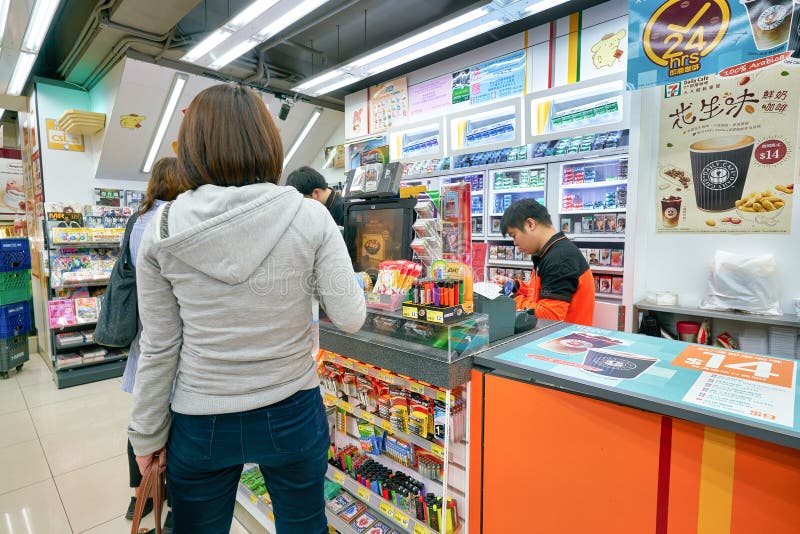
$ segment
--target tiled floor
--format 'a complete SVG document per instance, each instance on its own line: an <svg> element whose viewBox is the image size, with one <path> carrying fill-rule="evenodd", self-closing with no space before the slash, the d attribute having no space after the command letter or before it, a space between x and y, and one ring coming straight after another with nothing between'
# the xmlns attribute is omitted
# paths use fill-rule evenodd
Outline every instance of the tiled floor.
<svg viewBox="0 0 800 534"><path fill-rule="evenodd" d="M9 379L0 381L0 534L125 534L130 532L130 522L123 518L132 492L127 485L126 429L131 401L130 396L120 390L121 380L115 379L61 390L57 389L44 360L35 354L19 374L12 372ZM235 519L230 532L236 534L248 533ZM144 522L146 527L153 528L151 513Z"/></svg>

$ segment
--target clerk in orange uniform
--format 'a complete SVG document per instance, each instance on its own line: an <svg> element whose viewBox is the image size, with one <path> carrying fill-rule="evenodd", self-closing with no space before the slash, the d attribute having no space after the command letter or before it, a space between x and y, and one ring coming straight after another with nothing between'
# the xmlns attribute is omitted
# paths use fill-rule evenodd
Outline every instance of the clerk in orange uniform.
<svg viewBox="0 0 800 534"><path fill-rule="evenodd" d="M523 199L511 204L504 213L501 225L502 234L514 238L514 244L528 254L533 254L534 273L530 284L517 280L514 289L517 309L533 309L538 318L564 321L588 326L592 326L595 301L595 287L591 269L579 249L562 233L554 229L550 215L544 206L532 199ZM500 283L509 280L502 277L496 277Z"/></svg>

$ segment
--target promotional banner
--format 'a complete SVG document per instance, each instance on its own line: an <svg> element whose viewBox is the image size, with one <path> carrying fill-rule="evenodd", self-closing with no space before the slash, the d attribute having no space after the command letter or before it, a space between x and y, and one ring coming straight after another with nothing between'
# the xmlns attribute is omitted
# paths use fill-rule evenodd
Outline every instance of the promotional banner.
<svg viewBox="0 0 800 534"><path fill-rule="evenodd" d="M413 86L409 87L410 113L412 117L428 114L435 111L442 110L450 105L451 101L451 76L444 75Z"/></svg>
<svg viewBox="0 0 800 534"><path fill-rule="evenodd" d="M20 150L0 148L0 214L13 214L24 213L26 205L23 172L22 154Z"/></svg>
<svg viewBox="0 0 800 534"><path fill-rule="evenodd" d="M640 88L666 84L710 74L734 76L756 71L787 60L794 61L800 59L800 0L629 0L629 41L628 84Z"/></svg>
<svg viewBox="0 0 800 534"><path fill-rule="evenodd" d="M383 132L407 117L409 104L407 81L405 77L397 79L374 86L369 89L370 123L370 134Z"/></svg>
<svg viewBox="0 0 800 534"><path fill-rule="evenodd" d="M83 136L79 134L71 134L60 129L56 119L46 119L47 139L48 149L55 150L74 151L83 152L85 149Z"/></svg>
<svg viewBox="0 0 800 534"><path fill-rule="evenodd" d="M368 112L369 101L367 89L365 89L345 96L345 139L354 139L368 135L369 131Z"/></svg>
<svg viewBox="0 0 800 534"><path fill-rule="evenodd" d="M780 65L738 78L706 76L665 86L661 101L658 171L656 194L657 228L658 232L685 232L788 233L790 229L798 146L797 136L800 96L800 67Z"/></svg>
<svg viewBox="0 0 800 534"><path fill-rule="evenodd" d="M795 416L800 400L796 394L797 378L797 361L730 350L722 348L581 326L570 325L544 337L495 357L499 361L571 378L580 382L594 384L607 389L614 389L646 399L653 399L696 411L725 415L745 423L754 423L794 432L800 431L800 423Z"/></svg>
<svg viewBox="0 0 800 534"><path fill-rule="evenodd" d="M470 104L482 104L507 97L522 94L525 88L526 50L521 50L474 66L469 69Z"/></svg>

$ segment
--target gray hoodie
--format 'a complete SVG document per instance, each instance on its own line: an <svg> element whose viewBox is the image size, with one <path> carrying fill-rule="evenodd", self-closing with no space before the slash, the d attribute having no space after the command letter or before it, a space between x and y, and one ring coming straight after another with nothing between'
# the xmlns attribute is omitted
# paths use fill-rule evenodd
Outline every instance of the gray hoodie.
<svg viewBox="0 0 800 534"><path fill-rule="evenodd" d="M140 360L136 378L129 436L136 454L145 455L165 446L170 426L170 394L175 381L172 409L178 413L194 415L242 412L270 405L301 391L319 386L312 351L312 294L317 294L321 305L336 326L350 332L359 330L365 319L365 304L341 234L323 204L303 197L293 188L263 183L240 187L203 186L179 196L168 213L169 237L160 240L161 208L144 234L137 262L137 282L142 331Z"/></svg>

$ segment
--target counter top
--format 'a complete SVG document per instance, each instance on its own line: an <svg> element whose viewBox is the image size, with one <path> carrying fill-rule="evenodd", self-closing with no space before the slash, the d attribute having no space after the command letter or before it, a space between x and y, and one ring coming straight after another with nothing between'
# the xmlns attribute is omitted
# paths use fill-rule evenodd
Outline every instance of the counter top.
<svg viewBox="0 0 800 534"><path fill-rule="evenodd" d="M599 399L690 421L794 448L800 450L800 398L797 393L798 361L607 330L557 323L543 328L532 334L505 342L476 354L473 363L488 372L513 379L564 390Z"/></svg>
<svg viewBox="0 0 800 534"><path fill-rule="evenodd" d="M479 347L473 347L451 360L447 350L434 347L422 342L416 342L364 329L354 334L348 334L340 331L330 324L324 322L320 322L320 348L344 356L443 388L451 389L469 381L474 357L487 351L499 348L518 340L533 339L537 332L543 332L555 324L562 324L554 321L540 321L534 330Z"/></svg>

